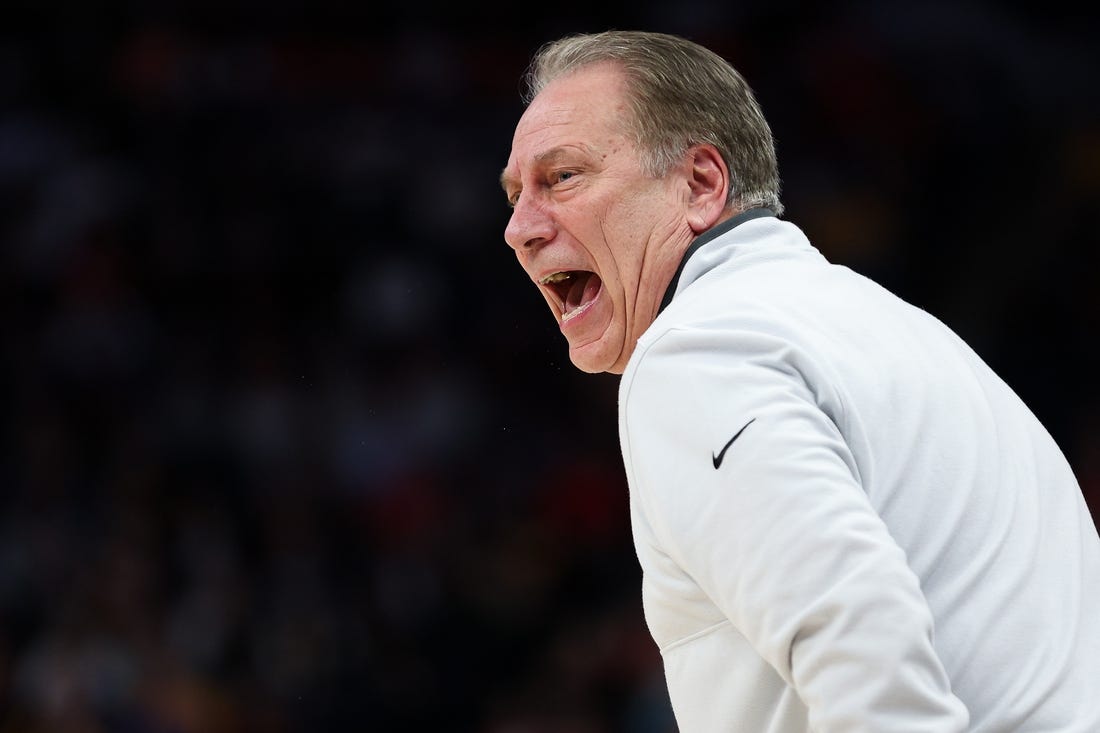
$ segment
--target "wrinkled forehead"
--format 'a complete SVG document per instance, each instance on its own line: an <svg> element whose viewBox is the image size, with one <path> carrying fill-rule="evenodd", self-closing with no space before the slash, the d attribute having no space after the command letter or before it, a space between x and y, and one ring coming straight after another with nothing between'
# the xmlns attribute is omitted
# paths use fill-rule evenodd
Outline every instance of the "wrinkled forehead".
<svg viewBox="0 0 1100 733"><path fill-rule="evenodd" d="M517 125L517 135L522 128L549 124L588 123L609 125L616 122L621 124L628 112L626 78L621 68L609 63L595 63L567 73L550 81L528 106Z"/></svg>
<svg viewBox="0 0 1100 733"><path fill-rule="evenodd" d="M555 148L574 146L598 149L616 145L626 136L630 111L622 73L614 66L601 64L583 68L550 82L532 101L518 121L513 137L511 154L504 174L506 178L519 177L519 169Z"/></svg>

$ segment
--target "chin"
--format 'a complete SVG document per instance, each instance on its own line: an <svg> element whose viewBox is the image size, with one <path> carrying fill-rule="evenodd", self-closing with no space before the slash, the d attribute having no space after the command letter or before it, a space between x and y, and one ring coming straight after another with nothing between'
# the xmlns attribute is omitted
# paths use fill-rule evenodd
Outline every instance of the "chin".
<svg viewBox="0 0 1100 733"><path fill-rule="evenodd" d="M621 349L611 350L602 342L592 343L579 347L570 347L569 354L570 360L576 368L583 372L594 374L607 372L621 375L625 367L625 358L620 365L619 358L622 353Z"/></svg>
<svg viewBox="0 0 1100 733"><path fill-rule="evenodd" d="M579 359L571 355L570 357L572 362L577 369L583 372L593 374L602 373L609 370L592 363L588 360Z"/></svg>

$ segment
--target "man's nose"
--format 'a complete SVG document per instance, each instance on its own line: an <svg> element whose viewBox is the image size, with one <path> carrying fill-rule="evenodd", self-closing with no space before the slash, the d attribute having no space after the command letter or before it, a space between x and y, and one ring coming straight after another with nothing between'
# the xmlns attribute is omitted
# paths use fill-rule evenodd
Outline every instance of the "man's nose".
<svg viewBox="0 0 1100 733"><path fill-rule="evenodd" d="M532 196L521 194L516 202L510 219L505 231L505 241L518 253L532 248L554 237L554 222L540 202L534 200Z"/></svg>

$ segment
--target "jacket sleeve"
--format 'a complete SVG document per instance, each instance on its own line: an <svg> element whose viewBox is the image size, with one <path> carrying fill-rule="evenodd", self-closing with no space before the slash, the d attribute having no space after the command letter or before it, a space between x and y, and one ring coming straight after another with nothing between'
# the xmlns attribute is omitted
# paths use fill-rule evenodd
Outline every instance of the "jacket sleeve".
<svg viewBox="0 0 1100 733"><path fill-rule="evenodd" d="M807 359L789 344L759 333L713 334L685 329L668 332L646 349L622 390L624 439L632 488L663 549L695 582L807 705L811 728L819 733L838 731L963 731L969 722L966 708L955 695L933 644L933 617L904 553L870 503L855 460L837 423L843 417L825 412L822 403L834 404L836 395L817 373L807 376ZM717 453L744 426L718 462Z"/></svg>

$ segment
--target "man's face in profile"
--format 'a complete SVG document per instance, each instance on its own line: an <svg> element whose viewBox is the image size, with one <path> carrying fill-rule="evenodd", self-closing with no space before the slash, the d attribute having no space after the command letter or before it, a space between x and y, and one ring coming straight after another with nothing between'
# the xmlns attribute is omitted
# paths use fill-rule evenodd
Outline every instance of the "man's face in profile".
<svg viewBox="0 0 1100 733"><path fill-rule="evenodd" d="M623 122L631 113L621 72L609 63L589 66L551 82L532 102L517 124L511 154L501 180L513 209L504 237L547 302L568 342L571 361L583 371L622 373L638 339L653 320L667 282L654 277L653 258L670 237L685 230L675 176L656 179L645 172L638 151Z"/></svg>

